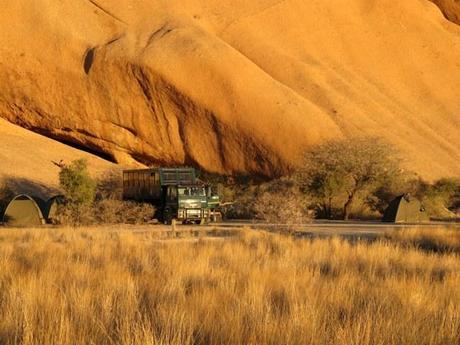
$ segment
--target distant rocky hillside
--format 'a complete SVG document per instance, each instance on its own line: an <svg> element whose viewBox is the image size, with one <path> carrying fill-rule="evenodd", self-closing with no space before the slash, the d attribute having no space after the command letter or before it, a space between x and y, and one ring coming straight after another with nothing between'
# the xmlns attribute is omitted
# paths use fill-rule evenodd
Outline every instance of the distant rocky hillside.
<svg viewBox="0 0 460 345"><path fill-rule="evenodd" d="M302 150L314 144L332 138L362 135L382 136L402 151L408 166L428 178L460 174L460 26L453 23L458 19L458 1L437 0L449 22L432 2L421 0L390 1L348 0L201 0L129 0L125 1L105 0L16 0L3 3L0 13L0 116L24 127L64 142L71 142L121 163L192 164L215 172L275 175L298 163Z"/></svg>

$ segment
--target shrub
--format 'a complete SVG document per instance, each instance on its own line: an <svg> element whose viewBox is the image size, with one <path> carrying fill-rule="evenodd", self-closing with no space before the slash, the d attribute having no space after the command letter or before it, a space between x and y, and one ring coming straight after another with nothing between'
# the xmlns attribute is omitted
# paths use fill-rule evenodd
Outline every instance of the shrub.
<svg viewBox="0 0 460 345"><path fill-rule="evenodd" d="M306 209L305 197L300 192L297 186L292 180L286 179L279 179L265 185L261 186L261 190L255 199L254 206L254 210L256 217L270 223L278 224L279 223L285 224L289 227L295 224L300 224L309 218Z"/></svg>
<svg viewBox="0 0 460 345"><path fill-rule="evenodd" d="M72 162L69 166L63 166L59 175L61 186L65 190L66 201L60 205L58 215L56 220L58 224L74 226L106 225L115 224L141 224L152 220L156 209L151 204L144 204L122 200L122 180L121 171L117 169L113 169L106 172L96 183L90 176L87 170L86 162L82 160Z"/></svg>
<svg viewBox="0 0 460 345"><path fill-rule="evenodd" d="M111 199L105 199L97 202L94 205L95 217L94 217L96 224L142 224L152 220L155 212L155 208L152 205L144 203L139 203L128 201L123 201Z"/></svg>
<svg viewBox="0 0 460 345"><path fill-rule="evenodd" d="M102 199L90 204L77 205L73 203L67 203L60 205L58 215L56 220L58 224L72 226L110 225L119 224L131 224L136 225L150 222L153 218L156 209L151 204L140 203L110 199Z"/></svg>
<svg viewBox="0 0 460 345"><path fill-rule="evenodd" d="M97 181L96 194L98 200L107 199L118 200L122 200L123 188L123 181L122 170L118 168L114 168L107 171L99 177Z"/></svg>
<svg viewBox="0 0 460 345"><path fill-rule="evenodd" d="M251 219L255 217L254 207L255 199L258 193L260 182L246 176L241 176L237 177L227 177L219 181L222 193L222 202L224 206L222 208L225 218L242 219Z"/></svg>
<svg viewBox="0 0 460 345"><path fill-rule="evenodd" d="M65 196L69 203L72 203L76 205L89 205L94 201L96 189L96 184L89 174L87 167L87 162L83 159L73 161L70 165L63 165L59 173L59 183L65 194Z"/></svg>
<svg viewBox="0 0 460 345"><path fill-rule="evenodd" d="M424 202L428 211L432 217L439 218L453 218L457 212L460 206L460 180L451 178L443 178L431 185L427 185L423 197Z"/></svg>
<svg viewBox="0 0 460 345"><path fill-rule="evenodd" d="M63 203L58 205L58 210L54 219L53 220L54 223L59 225L74 226L87 226L95 224L95 219L94 217L95 213L93 208L93 204L78 204L67 201Z"/></svg>
<svg viewBox="0 0 460 345"><path fill-rule="evenodd" d="M256 200L254 208L257 218L267 221L269 223L273 223L278 224L278 223L290 225L302 223L305 216L302 207L301 196L293 193L282 195L270 192L263 192Z"/></svg>

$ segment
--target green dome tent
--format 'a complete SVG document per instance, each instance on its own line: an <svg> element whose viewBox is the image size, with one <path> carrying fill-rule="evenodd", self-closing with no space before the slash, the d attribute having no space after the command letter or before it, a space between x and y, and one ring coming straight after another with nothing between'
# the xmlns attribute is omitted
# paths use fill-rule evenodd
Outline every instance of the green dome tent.
<svg viewBox="0 0 460 345"><path fill-rule="evenodd" d="M46 207L44 201L38 198L23 194L21 194L13 198L9 203L5 210L3 217L3 221L7 226L18 227L27 227L40 226L46 223L45 219L43 215Z"/></svg>
<svg viewBox="0 0 460 345"><path fill-rule="evenodd" d="M415 198L412 198L409 194L405 194L398 197L392 201L384 213L383 222L402 223L415 223L428 222L430 219L427 213L425 208L421 202Z"/></svg>

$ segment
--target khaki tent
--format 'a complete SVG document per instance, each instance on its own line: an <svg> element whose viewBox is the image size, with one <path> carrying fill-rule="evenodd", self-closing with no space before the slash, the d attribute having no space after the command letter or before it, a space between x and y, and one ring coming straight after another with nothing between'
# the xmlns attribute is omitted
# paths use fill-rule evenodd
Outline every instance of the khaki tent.
<svg viewBox="0 0 460 345"><path fill-rule="evenodd" d="M12 199L6 208L3 217L3 221L7 226L20 227L25 227L40 226L46 223L45 219L43 215L47 205L40 199L23 194Z"/></svg>
<svg viewBox="0 0 460 345"><path fill-rule="evenodd" d="M415 198L411 197L408 193L404 195L400 196L391 202L389 206L384 213L383 222L404 223L415 223L426 222L430 220L425 208L421 202Z"/></svg>

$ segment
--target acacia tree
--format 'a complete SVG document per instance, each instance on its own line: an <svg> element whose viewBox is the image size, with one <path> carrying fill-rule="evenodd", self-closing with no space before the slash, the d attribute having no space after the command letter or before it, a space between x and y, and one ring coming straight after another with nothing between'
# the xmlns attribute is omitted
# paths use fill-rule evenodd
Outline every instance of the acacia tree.
<svg viewBox="0 0 460 345"><path fill-rule="evenodd" d="M399 160L395 151L387 144L376 138L353 138L355 139L333 140L317 146L305 153L303 166L296 174L298 180L305 191L319 200L326 216L331 218L333 200L343 198L342 214L344 220L349 220L350 212L357 195L361 192L377 186L381 182L400 171Z"/></svg>

